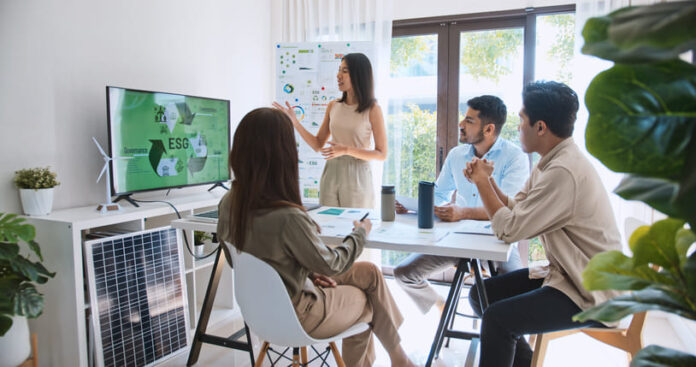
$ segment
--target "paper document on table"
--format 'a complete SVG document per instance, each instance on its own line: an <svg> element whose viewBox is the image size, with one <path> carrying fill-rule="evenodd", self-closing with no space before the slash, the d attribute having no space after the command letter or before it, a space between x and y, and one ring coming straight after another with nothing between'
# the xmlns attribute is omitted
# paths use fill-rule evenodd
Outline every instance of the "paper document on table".
<svg viewBox="0 0 696 367"><path fill-rule="evenodd" d="M365 214L369 212L370 214L367 218L373 219L377 219L374 214L372 210L359 209L347 208L328 208L317 212L317 214L335 216L333 217L338 218L356 220L360 220Z"/></svg>
<svg viewBox="0 0 696 367"><path fill-rule="evenodd" d="M465 234L473 234L494 235L493 231L491 227L491 222L487 221L464 220L455 228L454 233Z"/></svg>
<svg viewBox="0 0 696 367"><path fill-rule="evenodd" d="M396 201L398 201L402 206L408 210L412 211L417 212L418 208L418 202L417 198L413 198L404 196L396 196Z"/></svg>
<svg viewBox="0 0 696 367"><path fill-rule="evenodd" d="M316 220L321 229L321 234L325 236L344 237L350 234L353 229L353 225L351 221L345 220L340 220L326 221Z"/></svg>
<svg viewBox="0 0 696 367"><path fill-rule="evenodd" d="M369 236L370 240L405 244L433 244L439 241L447 235L450 231L436 228L428 229L422 229L415 226L401 223L389 223L373 229Z"/></svg>

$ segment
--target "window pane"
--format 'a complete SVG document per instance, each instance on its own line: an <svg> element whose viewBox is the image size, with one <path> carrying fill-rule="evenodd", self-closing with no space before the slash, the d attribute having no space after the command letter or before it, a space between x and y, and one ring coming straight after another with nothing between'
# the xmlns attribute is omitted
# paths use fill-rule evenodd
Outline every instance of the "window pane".
<svg viewBox="0 0 696 367"><path fill-rule="evenodd" d="M414 36L397 37L392 40L391 76L389 86L390 101L387 111L387 133L389 154L384 166L384 174L382 182L386 185L392 184L396 186L397 195L416 196L418 180L434 180L435 166L437 91L437 35L418 35Z"/></svg>
<svg viewBox="0 0 696 367"><path fill-rule="evenodd" d="M523 83L523 59L524 33L522 28L510 28L493 30L461 32L460 51L459 100L459 120L463 119L467 109L467 101L474 97L486 94L497 96L503 100L507 107L508 113L507 121L502 130L501 136L519 145L519 135L517 129L519 122L518 113L521 107L521 90Z"/></svg>
<svg viewBox="0 0 696 367"><path fill-rule="evenodd" d="M573 76L572 74L571 63L574 53L575 29L575 16L572 14L560 14L537 16L536 30L535 67L535 80L552 80L562 82L571 86Z"/></svg>
<svg viewBox="0 0 696 367"><path fill-rule="evenodd" d="M434 181L435 177L437 116L437 34L398 37L392 38L392 49L389 91L390 99L386 114L388 145L389 153L385 162L382 181L384 185L395 185L397 195L416 197L418 182L422 180ZM383 265L395 265L408 254L388 251L383 251Z"/></svg>
<svg viewBox="0 0 696 367"><path fill-rule="evenodd" d="M535 72L534 70L535 80L549 80L558 81L572 86L573 77L571 65L574 53L575 29L575 17L574 13L537 16L536 21ZM529 241L529 262L537 262L546 260L545 252L539 239L535 237ZM538 163L540 155L535 152L532 156L532 164Z"/></svg>

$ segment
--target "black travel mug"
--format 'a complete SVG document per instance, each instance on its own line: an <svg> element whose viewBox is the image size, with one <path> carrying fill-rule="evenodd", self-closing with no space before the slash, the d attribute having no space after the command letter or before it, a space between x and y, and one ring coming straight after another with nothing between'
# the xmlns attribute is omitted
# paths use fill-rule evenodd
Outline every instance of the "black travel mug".
<svg viewBox="0 0 696 367"><path fill-rule="evenodd" d="M434 210L434 182L420 181L418 187L418 228L433 228L434 224L433 222Z"/></svg>

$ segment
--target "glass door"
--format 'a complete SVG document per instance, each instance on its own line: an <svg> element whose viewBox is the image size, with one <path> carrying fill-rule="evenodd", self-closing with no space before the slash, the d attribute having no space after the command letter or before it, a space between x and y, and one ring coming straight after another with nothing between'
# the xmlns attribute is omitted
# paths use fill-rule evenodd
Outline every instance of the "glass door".
<svg viewBox="0 0 696 367"><path fill-rule="evenodd" d="M446 121L443 104L437 101L446 87L446 79L438 76L447 70L442 64L448 60L440 54L444 49L441 42L448 37L444 28L429 26L395 31L392 40L392 50L388 91L390 97L388 106L384 106L387 132L389 154L384 164L382 184L395 186L397 196L417 197L418 181L434 181L438 172L438 162L436 153L439 146L438 132L443 131ZM408 254L398 252L382 251L382 263L387 272Z"/></svg>

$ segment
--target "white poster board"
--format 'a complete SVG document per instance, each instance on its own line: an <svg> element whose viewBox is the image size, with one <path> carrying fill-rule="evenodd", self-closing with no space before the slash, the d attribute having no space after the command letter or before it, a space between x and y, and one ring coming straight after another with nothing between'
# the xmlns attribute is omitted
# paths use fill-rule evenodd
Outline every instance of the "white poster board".
<svg viewBox="0 0 696 367"><path fill-rule="evenodd" d="M276 88L275 99L283 106L287 101L293 108L300 123L311 133L316 135L323 120L327 106L330 101L341 97L341 93L338 89L336 77L343 55L357 52L365 54L373 63L374 69L374 44L370 42L302 42L300 43L281 43L276 45ZM296 139L298 144L299 160L300 189L303 202L308 203L319 203L319 182L325 163L320 153L316 152L308 145L302 139L296 131Z"/></svg>

